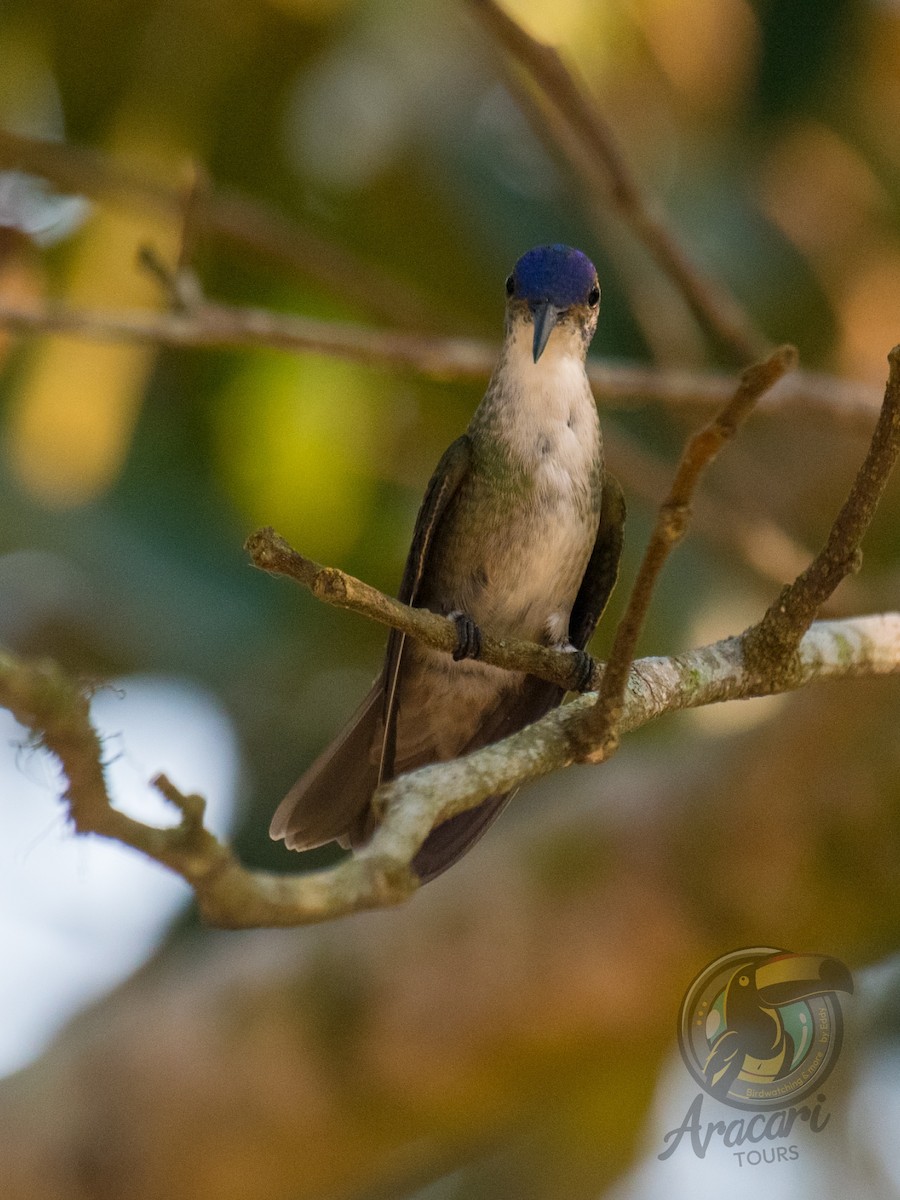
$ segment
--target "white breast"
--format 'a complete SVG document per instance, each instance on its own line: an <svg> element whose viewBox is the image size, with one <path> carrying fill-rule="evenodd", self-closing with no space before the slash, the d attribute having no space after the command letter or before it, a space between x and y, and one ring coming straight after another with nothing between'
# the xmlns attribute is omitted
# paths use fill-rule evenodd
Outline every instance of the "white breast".
<svg viewBox="0 0 900 1200"><path fill-rule="evenodd" d="M486 596L490 610L478 615L485 627L557 643L566 641L570 612L593 544L597 522L591 503L600 461L600 432L596 408L580 354L574 353L568 338L553 336L537 365L533 361L527 327L511 344L503 367L502 392L507 399L491 432L502 440L511 458L520 463L535 484L532 500L510 533L507 557L501 568L504 585Z"/></svg>

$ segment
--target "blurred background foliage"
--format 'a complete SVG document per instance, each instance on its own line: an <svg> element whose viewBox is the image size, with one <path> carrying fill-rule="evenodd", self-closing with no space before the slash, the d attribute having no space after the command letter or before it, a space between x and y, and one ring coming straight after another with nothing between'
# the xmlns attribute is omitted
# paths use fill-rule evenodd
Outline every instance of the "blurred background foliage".
<svg viewBox="0 0 900 1200"><path fill-rule="evenodd" d="M185 1197L572 1196L655 1194L631 1159L656 1150L648 1109L671 1044L680 992L707 960L737 945L770 944L837 954L860 970L900 950L897 687L880 680L672 718L630 740L608 770L570 773L528 793L472 857L403 910L292 934L214 935L183 916L146 969L65 1032L43 1061L0 1091L21 1196L121 1195ZM0 176L0 298L112 309L165 306L162 288L136 261L145 244L174 266L183 240L179 212L154 201L161 187L185 194L199 171L220 192L253 198L295 223L290 255L257 255L198 227L193 263L213 299L369 325L499 338L505 273L530 244L563 240L583 247L597 262L604 290L595 354L700 369L714 365L682 303L604 197L591 194L546 152L502 83L495 51L463 0L7 0L0 7L0 127L99 151L144 180L140 187L54 188L5 153ZM3 334L0 409L0 639L22 653L50 656L92 679L152 676L191 681L213 697L242 753L234 841L246 862L282 871L300 864L266 836L273 804L354 707L380 664L384 632L249 570L240 545L252 527L272 523L304 552L394 591L422 490L441 451L465 426L482 388L305 354L195 351ZM731 286L772 341L795 341L806 366L879 385L900 327L900 5L883 0L507 0L508 10L577 63L641 178L665 206L697 261ZM709 476L711 508L769 522L752 568L721 536L692 535L668 567L642 649L665 654L744 628L774 595L778 531L817 547L865 449L864 436L824 417L760 415ZM835 598L835 612L894 606L900 541L895 483L868 540L864 574ZM615 471L617 442L670 462L699 413L648 405L605 415ZM846 1185L847 1149L835 1138L807 1152L784 1195ZM867 1124L867 1188L899 1194L897 1146L879 1142ZM653 510L624 473L630 505L626 588ZM863 1047L889 1044L896 1014L880 990ZM867 1103L864 1047L844 1083L844 1115ZM680 1182L695 1197L723 1184L695 1161ZM659 1101L663 1130L679 1122L678 1103Z"/></svg>

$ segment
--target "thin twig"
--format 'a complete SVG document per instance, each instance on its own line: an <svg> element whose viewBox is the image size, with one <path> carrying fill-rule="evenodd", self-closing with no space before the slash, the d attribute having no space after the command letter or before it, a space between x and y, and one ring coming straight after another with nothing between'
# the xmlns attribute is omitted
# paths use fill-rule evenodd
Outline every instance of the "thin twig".
<svg viewBox="0 0 900 1200"><path fill-rule="evenodd" d="M372 366L408 369L438 380L486 380L496 363L499 345L485 340L414 333L402 330L381 330L264 310L207 303L189 312L101 311L60 307L32 308L0 304L0 326L28 334L61 333L91 339L214 349L259 348L324 354ZM605 408L630 408L654 401L672 407L718 408L733 394L733 374L656 368L593 358L588 363L588 375ZM811 372L796 372L768 393L761 410L825 416L851 431L868 435L881 395L868 385Z"/></svg>
<svg viewBox="0 0 900 1200"><path fill-rule="evenodd" d="M590 193L597 187L598 174L603 177L619 210L670 277L680 289L697 320L714 342L740 364L756 358L765 351L765 342L734 297L693 264L661 214L658 204L650 206L610 127L576 74L566 65L555 48L534 38L493 0L470 0L471 6L491 34L523 66L572 129L583 152L573 152L571 139L560 140L556 131L555 143L568 155Z"/></svg>
<svg viewBox="0 0 900 1200"><path fill-rule="evenodd" d="M194 268L194 259L202 236L202 221L209 205L210 180L199 164L192 164L191 177L182 195L180 239L176 263L172 266L160 255L155 246L148 244L141 245L138 252L138 264L152 275L162 290L172 311L183 313L197 312L206 306L206 299L198 276Z"/></svg>
<svg viewBox="0 0 900 1200"><path fill-rule="evenodd" d="M196 257L208 219L207 215L212 197L212 182L207 172L200 162L192 162L190 169L190 176L182 196L182 227L176 273L180 273L193 270Z"/></svg>
<svg viewBox="0 0 900 1200"><path fill-rule="evenodd" d="M191 267L170 267L153 245L144 245L139 248L137 257L138 265L151 274L162 291L171 311L182 314L191 314L200 311L207 306L199 280Z"/></svg>
<svg viewBox="0 0 900 1200"><path fill-rule="evenodd" d="M848 497L834 521L823 549L794 582L785 587L758 624L747 631L745 643L749 666L767 679L776 668L789 675L796 668L793 660L795 649L822 605L844 578L858 569L861 563L861 541L870 524L900 451L900 348L899 344L888 354L889 372L883 403L867 454L855 478Z"/></svg>
<svg viewBox="0 0 900 1200"><path fill-rule="evenodd" d="M712 422L690 439L679 462L669 495L661 507L624 614L618 625L596 703L587 713L576 735L586 761L598 761L609 756L617 744L619 724L629 672L657 580L667 557L685 534L690 513L690 504L702 473L751 412L760 398L775 382L796 365L797 353L793 347L783 345L764 361L747 368L731 400Z"/></svg>

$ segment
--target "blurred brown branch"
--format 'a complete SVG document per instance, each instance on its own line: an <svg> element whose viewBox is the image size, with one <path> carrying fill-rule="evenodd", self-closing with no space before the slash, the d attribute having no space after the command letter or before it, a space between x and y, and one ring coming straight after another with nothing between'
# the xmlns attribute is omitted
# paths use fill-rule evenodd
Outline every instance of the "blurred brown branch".
<svg viewBox="0 0 900 1200"><path fill-rule="evenodd" d="M0 169L13 169L36 173L63 189L95 199L145 207L181 223L189 212L193 239L202 231L214 234L226 242L261 259L307 276L338 295L351 299L365 293L367 306L386 318L419 328L429 306L411 285L397 283L384 272L361 260L345 247L327 239L267 205L234 191L207 185L201 190L196 187L197 171L186 188L173 187L92 148L34 138L0 128Z"/></svg>
<svg viewBox="0 0 900 1200"><path fill-rule="evenodd" d="M497 358L497 344L479 339L443 336L399 330L382 330L259 309L240 308L207 302L186 312L100 311L60 307L32 308L0 305L0 326L28 334L56 333L101 340L144 342L181 347L224 348L264 348L325 354L373 366L406 368L439 380L481 380L489 377ZM630 407L652 401L675 407L719 407L733 394L733 374L650 367L592 359L588 364L588 375L605 408ZM876 388L814 372L798 371L772 389L760 410L817 414L854 431L868 434L880 400Z"/></svg>
<svg viewBox="0 0 900 1200"><path fill-rule="evenodd" d="M758 357L765 351L765 341L735 298L715 280L701 272L686 253L656 203L650 202L630 168L613 132L591 96L555 48L534 38L493 0L469 0L472 8L498 43L527 71L559 118L546 131L544 140L567 156L590 196L599 187L608 192L624 217L682 293L699 324L716 345L740 365ZM528 116L542 116L540 107L529 103ZM574 136L566 136L561 121Z"/></svg>

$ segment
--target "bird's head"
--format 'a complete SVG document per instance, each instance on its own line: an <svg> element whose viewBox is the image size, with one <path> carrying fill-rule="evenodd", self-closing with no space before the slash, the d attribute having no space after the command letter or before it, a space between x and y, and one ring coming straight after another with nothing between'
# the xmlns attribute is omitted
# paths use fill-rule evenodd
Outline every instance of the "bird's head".
<svg viewBox="0 0 900 1200"><path fill-rule="evenodd" d="M526 325L533 325L532 342L533 361L537 364L552 336L567 353L578 353L583 359L596 328L600 297L600 289L596 269L583 252L564 245L555 244L533 248L520 258L506 281L508 331Z"/></svg>

